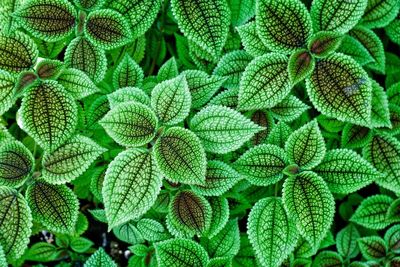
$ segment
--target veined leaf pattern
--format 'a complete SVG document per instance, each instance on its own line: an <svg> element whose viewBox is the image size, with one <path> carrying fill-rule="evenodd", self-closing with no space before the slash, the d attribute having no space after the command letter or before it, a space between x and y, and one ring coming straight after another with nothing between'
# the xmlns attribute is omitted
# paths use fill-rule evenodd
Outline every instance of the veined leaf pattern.
<svg viewBox="0 0 400 267"><path fill-rule="evenodd" d="M99 90L93 82L86 73L78 69L72 68L64 69L58 78L57 82L63 86L66 91L76 99L81 99L98 92Z"/></svg>
<svg viewBox="0 0 400 267"><path fill-rule="evenodd" d="M141 103L147 106L151 105L150 104L150 99L148 95L142 90L136 87L124 87L122 88L117 90L107 95L108 100L111 109L122 103L134 101L135 102Z"/></svg>
<svg viewBox="0 0 400 267"><path fill-rule="evenodd" d="M109 255L105 252L103 248L99 248L89 259L85 262L84 267L114 267L118 266L116 264Z"/></svg>
<svg viewBox="0 0 400 267"><path fill-rule="evenodd" d="M363 257L369 260L377 260L381 259L385 257L387 252L387 246L382 238L377 236L366 236L368 237L363 237L359 239L358 240L358 244L360 248L361 253Z"/></svg>
<svg viewBox="0 0 400 267"><path fill-rule="evenodd" d="M124 57L121 61L114 72L113 79L113 85L115 88L132 87L140 87L142 84L144 76L143 71L139 65L126 53Z"/></svg>
<svg viewBox="0 0 400 267"><path fill-rule="evenodd" d="M0 116L4 113L9 110L14 103L15 99L14 95L15 93L14 87L16 80L14 76L6 71L0 70Z"/></svg>

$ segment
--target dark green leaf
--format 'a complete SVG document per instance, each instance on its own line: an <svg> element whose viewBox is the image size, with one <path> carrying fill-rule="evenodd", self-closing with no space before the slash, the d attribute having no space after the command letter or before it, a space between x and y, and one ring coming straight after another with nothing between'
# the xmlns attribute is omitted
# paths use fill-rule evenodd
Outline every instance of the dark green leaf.
<svg viewBox="0 0 400 267"><path fill-rule="evenodd" d="M366 236L368 237L359 238L358 240L358 244L360 248L360 250L364 258L368 260L378 260L384 258L386 255L387 249L387 245L386 245L384 240L381 238L377 236Z"/></svg>
<svg viewBox="0 0 400 267"><path fill-rule="evenodd" d="M142 86L144 76L143 71L139 65L126 53L124 57L120 62L114 72L113 77L113 84L114 88L133 87L138 87Z"/></svg>

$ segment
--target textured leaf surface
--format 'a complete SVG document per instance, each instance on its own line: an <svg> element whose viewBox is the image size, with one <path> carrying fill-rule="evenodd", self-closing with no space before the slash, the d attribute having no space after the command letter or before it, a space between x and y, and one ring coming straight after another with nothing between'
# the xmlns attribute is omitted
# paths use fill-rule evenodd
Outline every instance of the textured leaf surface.
<svg viewBox="0 0 400 267"><path fill-rule="evenodd" d="M124 57L120 62L114 72L113 77L113 84L114 88L133 87L140 87L142 84L144 76L143 71L139 65L126 53Z"/></svg>
<svg viewBox="0 0 400 267"><path fill-rule="evenodd" d="M366 65L366 64L374 62L374 59L367 49L356 39L346 34L342 40L341 45L337 51L338 52L343 53L350 56L358 63L362 66Z"/></svg>
<svg viewBox="0 0 400 267"><path fill-rule="evenodd" d="M269 50L265 45L264 45L259 36L257 32L256 25L256 23L257 22L253 21L246 24L236 28L241 38L242 45L243 45L246 52L255 57L260 56L270 51Z"/></svg>
<svg viewBox="0 0 400 267"><path fill-rule="evenodd" d="M315 61L311 54L305 49L300 49L291 54L288 65L288 72L290 80L292 84L295 84L301 81L310 75L315 67Z"/></svg>
<svg viewBox="0 0 400 267"><path fill-rule="evenodd" d="M116 264L109 255L107 255L103 248L100 248L85 262L84 267L114 267L118 266Z"/></svg>
<svg viewBox="0 0 400 267"><path fill-rule="evenodd" d="M137 222L137 227L140 233L144 236L146 240L152 241L156 241L168 239L171 235L169 234L161 223L155 220L146 218L144 218Z"/></svg>
<svg viewBox="0 0 400 267"><path fill-rule="evenodd" d="M384 240L381 238L377 236L369 236L358 239L358 244L363 257L369 260L378 260L385 257L386 255L387 249L387 245L386 245Z"/></svg>
<svg viewBox="0 0 400 267"><path fill-rule="evenodd" d="M288 122L290 122L298 118L304 112L308 109L309 109L309 106L302 102L301 100L294 96L290 95L289 95L279 103L272 108L270 110L273 116L281 121Z"/></svg>
<svg viewBox="0 0 400 267"><path fill-rule="evenodd" d="M207 198L212 210L212 214L210 226L206 234L206 235L209 239L213 237L221 231L227 223L229 218L230 213L228 200L226 198L218 197Z"/></svg>
<svg viewBox="0 0 400 267"><path fill-rule="evenodd" d="M237 241L240 239L238 223L237 219L233 219L228 221L224 228L217 234L208 240L206 239L202 240L202 243L208 252L208 253L211 258L218 257L230 256L231 257L237 254L241 245Z"/></svg>
<svg viewBox="0 0 400 267"><path fill-rule="evenodd" d="M13 105L15 100L14 96L15 92L14 89L14 85L16 81L15 77L6 71L0 70L0 115L1 115L10 109L12 105Z"/></svg>
<svg viewBox="0 0 400 267"><path fill-rule="evenodd" d="M364 147L372 137L372 132L369 128L352 124L349 123L344 126L341 139L342 147L351 148L355 148Z"/></svg>
<svg viewBox="0 0 400 267"><path fill-rule="evenodd" d="M272 129L270 133L267 138L267 143L276 145L280 147L284 148L286 142L289 137L293 132L293 131L289 125L282 121L279 121Z"/></svg>
<svg viewBox="0 0 400 267"><path fill-rule="evenodd" d="M336 237L336 246L338 251L340 255L347 259L353 258L357 256L359 252L358 246L357 245L357 241L360 236L359 231L358 233L357 227L352 224L350 224L347 226L339 231Z"/></svg>
<svg viewBox="0 0 400 267"><path fill-rule="evenodd" d="M369 0L365 10L361 21L362 25L363 25L369 28L378 28L383 27L389 24L395 18L398 13L399 6L398 1L394 0Z"/></svg>
<svg viewBox="0 0 400 267"><path fill-rule="evenodd" d="M325 31L320 31L312 36L308 42L308 48L311 53L315 56L320 57L325 57L332 53L340 46L342 39L343 35L339 33L335 32Z"/></svg>
<svg viewBox="0 0 400 267"><path fill-rule="evenodd" d="M119 89L110 94L107 95L108 100L111 108L113 108L122 103L128 102L132 101L144 104L144 105L149 106L150 104L150 99L148 95L142 90L138 88L134 87L125 87L120 89Z"/></svg>
<svg viewBox="0 0 400 267"><path fill-rule="evenodd" d="M388 101L386 93L384 90L384 88L379 85L375 80L371 80L372 88L372 100L371 117L371 121L372 127L391 127L390 116Z"/></svg>
<svg viewBox="0 0 400 267"><path fill-rule="evenodd" d="M63 86L66 91L76 99L80 99L98 92L99 90L86 73L78 69L68 68L61 73L57 80L59 84Z"/></svg>
<svg viewBox="0 0 400 267"><path fill-rule="evenodd" d="M231 13L231 21L233 26L238 26L243 24L247 22L250 18L254 16L255 10L256 1L254 0L240 1L242 0L229 0L228 2L230 7Z"/></svg>
<svg viewBox="0 0 400 267"><path fill-rule="evenodd" d="M49 79L53 78L54 79L58 78L58 77L64 68L64 63L58 60L54 60L44 59L37 64L36 68L37 76L43 79Z"/></svg>
<svg viewBox="0 0 400 267"><path fill-rule="evenodd" d="M113 234L120 240L127 243L132 244L136 244L143 243L144 239L142 235L132 222L129 222L113 228Z"/></svg>
<svg viewBox="0 0 400 267"><path fill-rule="evenodd" d="M400 238L400 224L399 226L398 224L393 226L387 230L384 236L384 240L385 240L387 244L389 249L397 253L399 252Z"/></svg>
<svg viewBox="0 0 400 267"><path fill-rule="evenodd" d="M158 71L157 76L157 80L160 82L174 78L179 75L179 72L177 63L174 57L172 57L164 63L160 68Z"/></svg>

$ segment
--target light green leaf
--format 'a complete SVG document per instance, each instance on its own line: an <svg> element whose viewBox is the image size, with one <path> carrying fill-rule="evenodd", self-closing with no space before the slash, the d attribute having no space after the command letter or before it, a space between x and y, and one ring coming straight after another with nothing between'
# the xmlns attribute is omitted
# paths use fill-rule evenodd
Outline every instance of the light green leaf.
<svg viewBox="0 0 400 267"><path fill-rule="evenodd" d="M288 70L289 78L292 84L294 85L308 77L311 74L315 67L315 60L309 52L308 50L304 49L299 49L292 53L289 59L288 66Z"/></svg>
<svg viewBox="0 0 400 267"><path fill-rule="evenodd" d="M109 229L133 219L136 219L145 213L153 205L160 190L161 184L161 176L155 164L154 157L151 152L137 149L130 149L119 154L110 164L107 170L102 191L105 209L109 226Z"/></svg>
<svg viewBox="0 0 400 267"><path fill-rule="evenodd" d="M265 46L258 35L256 27L256 23L255 21L251 21L246 24L236 28L240 36L242 44L243 45L246 52L255 57L260 56L271 51L266 47Z"/></svg>
<svg viewBox="0 0 400 267"><path fill-rule="evenodd" d="M298 234L294 223L287 215L284 209L281 198L272 197L268 197L260 200L254 205L249 215L247 229L248 227L247 233L259 260L264 266L280 266L281 264L293 250L296 244Z"/></svg>
<svg viewBox="0 0 400 267"><path fill-rule="evenodd" d="M207 267L221 267L232 266L232 258L228 256L224 257L218 257L211 259L210 260L207 265Z"/></svg>
<svg viewBox="0 0 400 267"><path fill-rule="evenodd" d="M209 103L211 105L219 105L228 107L233 109L237 109L236 108L238 104L238 96L239 90L234 88L226 90L225 90L221 92L211 99Z"/></svg>
<svg viewBox="0 0 400 267"><path fill-rule="evenodd" d="M158 71L157 76L157 80L160 82L174 78L179 75L179 73L177 63L174 57L172 57L164 63L160 68Z"/></svg>
<svg viewBox="0 0 400 267"><path fill-rule="evenodd" d="M140 103L134 102L128 102L116 106L107 113L99 122L101 126L105 129L109 136L113 138L118 144L125 146L133 146L137 147L149 143L155 136L158 123L156 116L150 108Z"/></svg>
<svg viewBox="0 0 400 267"><path fill-rule="evenodd" d="M83 253L88 251L94 244L92 241L86 238L82 237L75 237L71 242L70 246L72 250L79 253Z"/></svg>
<svg viewBox="0 0 400 267"><path fill-rule="evenodd" d="M382 238L377 236L366 236L368 237L363 237L358 239L358 244L360 248L360 250L364 258L368 260L378 260L382 259L386 257L387 250L387 246Z"/></svg>
<svg viewBox="0 0 400 267"><path fill-rule="evenodd" d="M239 108L242 110L250 110L268 108L273 107L285 98L291 90L291 86L287 70L288 62L288 58L282 54L274 53L268 53L268 54L255 58L246 68L240 81L239 100Z"/></svg>
<svg viewBox="0 0 400 267"><path fill-rule="evenodd" d="M208 237L208 238L212 238L216 235L224 228L228 221L230 212L229 208L229 204L227 199L222 197L212 197L207 199L210 205L212 210L212 214L210 226L208 230L204 235Z"/></svg>
<svg viewBox="0 0 400 267"><path fill-rule="evenodd" d="M282 121L280 121L275 125L274 125L272 129L267 138L267 143L276 145L282 148L284 148L286 142L289 137L293 132L293 131L289 125Z"/></svg>
<svg viewBox="0 0 400 267"><path fill-rule="evenodd" d="M342 54L334 54L317 62L314 72L307 81L307 92L315 108L323 114L329 116L337 118L339 120L353 123L358 125L369 126L370 122L371 106L371 83L367 73L350 57Z"/></svg>
<svg viewBox="0 0 400 267"><path fill-rule="evenodd" d="M143 71L139 65L126 53L125 55L118 65L114 72L113 77L113 84L114 88L133 87L138 87L142 86L144 75Z"/></svg>
<svg viewBox="0 0 400 267"><path fill-rule="evenodd" d="M388 99L383 87L380 86L375 80L371 79L372 91L371 114L371 126L374 127L391 127L390 114L389 110Z"/></svg>
<svg viewBox="0 0 400 267"><path fill-rule="evenodd" d="M164 240L170 238L171 236L166 230L163 225L159 222L153 219L146 218L140 219L137 224L137 228L142 235L145 239L152 242L157 241Z"/></svg>
<svg viewBox="0 0 400 267"><path fill-rule="evenodd" d="M316 118L320 126L325 130L330 133L337 133L343 130L345 123L336 119L337 118L326 116L327 115L320 114Z"/></svg>
<svg viewBox="0 0 400 267"><path fill-rule="evenodd" d="M111 109L115 108L119 104L132 101L144 104L144 105L149 106L150 104L150 99L148 95L142 90L138 88L134 87L126 87L119 89L110 94L107 95L107 96Z"/></svg>
<svg viewBox="0 0 400 267"><path fill-rule="evenodd" d="M76 99L81 99L98 92L99 90L86 73L78 69L68 68L61 73L57 80L59 84L63 86L66 91Z"/></svg>
<svg viewBox="0 0 400 267"><path fill-rule="evenodd" d="M107 220L105 212L103 209L96 209L92 210L89 210L90 214L95 218L95 220L100 222L107 223Z"/></svg>
<svg viewBox="0 0 400 267"><path fill-rule="evenodd" d="M390 23L394 19L395 19L399 9L399 2L396 0L369 0L363 16L361 20L361 24L369 28L379 28L384 27Z"/></svg>
<svg viewBox="0 0 400 267"><path fill-rule="evenodd" d="M104 0L73 0L76 6L80 8L80 9L87 10L94 10L99 8L104 4Z"/></svg>
<svg viewBox="0 0 400 267"><path fill-rule="evenodd" d="M357 227L352 224L349 224L349 225L339 231L336 236L336 244L337 250L341 256L342 256L346 259L354 258L358 255L359 251L357 244L357 241L360 236L359 231L358 233Z"/></svg>
<svg viewBox="0 0 400 267"><path fill-rule="evenodd" d="M343 128L341 141L342 147L351 148L361 148L365 146L369 141L372 137L373 133L369 128L352 124L348 123Z"/></svg>
<svg viewBox="0 0 400 267"><path fill-rule="evenodd" d="M313 35L308 42L308 48L309 50L314 56L322 58L327 56L329 55L338 49L341 44L342 38L343 40L343 35L337 32L325 31L320 31Z"/></svg>
<svg viewBox="0 0 400 267"><path fill-rule="evenodd" d="M115 263L109 255L107 255L103 248L100 248L85 262L84 267L117 267L116 263Z"/></svg>
<svg viewBox="0 0 400 267"><path fill-rule="evenodd" d="M312 172L302 172L296 176L292 176L286 179L283 190L283 200L285 208L289 215L295 222L297 228L302 236L313 246L318 245L320 241L324 238L330 227L333 221L335 209L335 204L334 199L328 187L321 177Z"/></svg>
<svg viewBox="0 0 400 267"><path fill-rule="evenodd" d="M0 9L0 22L2 26L1 31L7 34L14 32L15 30L18 26L15 18L12 14L20 7L23 1L21 0L7 0L3 1L1 6Z"/></svg>
<svg viewBox="0 0 400 267"><path fill-rule="evenodd" d="M132 244L137 244L142 243L145 241L142 235L132 222L129 222L113 228L113 234L120 240L127 243Z"/></svg>
<svg viewBox="0 0 400 267"><path fill-rule="evenodd" d="M14 76L7 72L2 70L0 70L0 116L11 108L15 101L15 97L14 96L15 92L14 87L16 80Z"/></svg>
<svg viewBox="0 0 400 267"><path fill-rule="evenodd" d="M257 133L263 129L263 127L257 125L237 111L227 107L211 105L204 108L194 116L190 122L190 129L199 137L203 144L206 151L214 153L227 153L236 150Z"/></svg>
<svg viewBox="0 0 400 267"><path fill-rule="evenodd" d="M238 0L229 0L228 2L231 12L231 21L233 26L239 26L245 23L254 16L255 12L255 10L256 0L248 0L244 1Z"/></svg>
<svg viewBox="0 0 400 267"><path fill-rule="evenodd" d="M106 95L103 95L98 97L90 104L89 108L86 113L87 123L88 128L91 129L98 129L102 127L98 124L98 121L104 117L110 110L110 106Z"/></svg>
<svg viewBox="0 0 400 267"><path fill-rule="evenodd" d="M282 101L276 105L270 110L273 116L274 117L278 119L279 121L290 122L298 118L304 112L308 109L309 109L309 106L305 104L299 99L293 95L289 95L285 98Z"/></svg>

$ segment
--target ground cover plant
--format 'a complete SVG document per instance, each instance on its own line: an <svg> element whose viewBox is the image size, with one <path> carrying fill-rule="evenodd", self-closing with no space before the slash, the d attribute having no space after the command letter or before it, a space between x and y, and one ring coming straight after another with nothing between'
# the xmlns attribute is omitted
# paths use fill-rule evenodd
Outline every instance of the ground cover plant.
<svg viewBox="0 0 400 267"><path fill-rule="evenodd" d="M9 0L1 0L0 12L0 266L69 266L102 267L117 266L220 267L274 266L353 267L400 267L400 0Z"/></svg>

